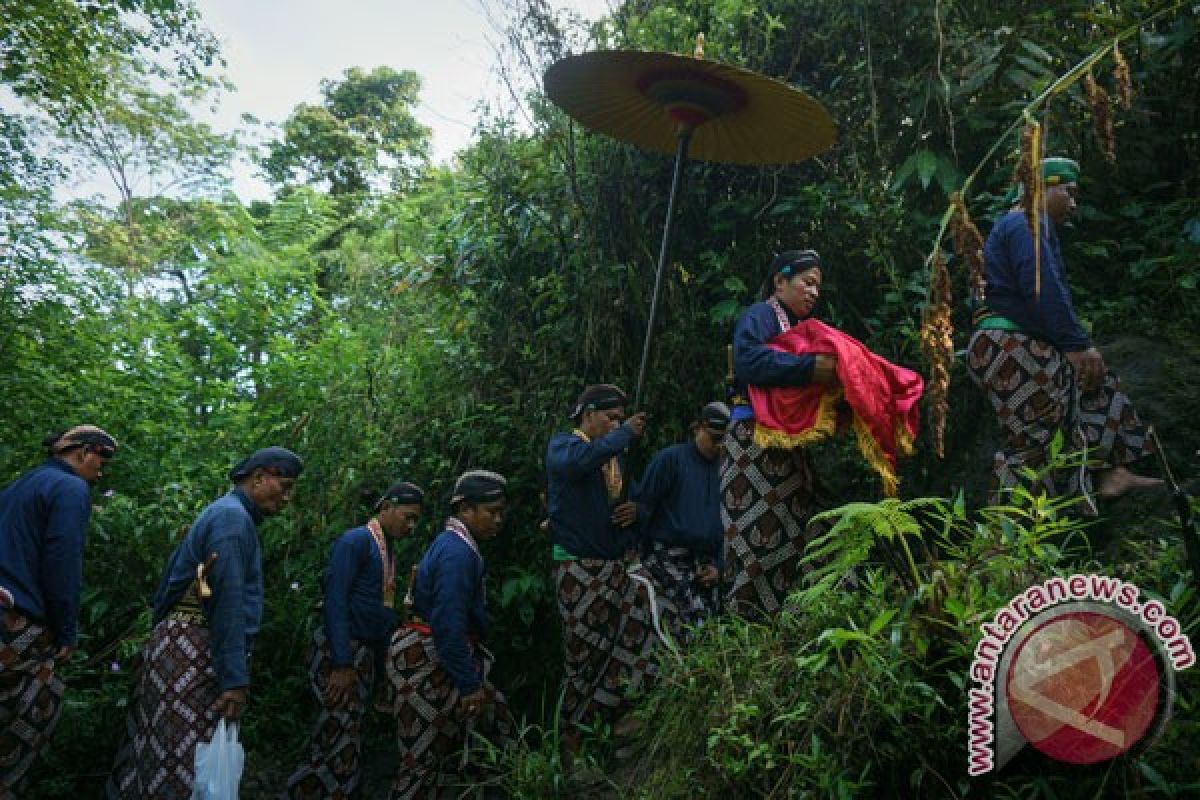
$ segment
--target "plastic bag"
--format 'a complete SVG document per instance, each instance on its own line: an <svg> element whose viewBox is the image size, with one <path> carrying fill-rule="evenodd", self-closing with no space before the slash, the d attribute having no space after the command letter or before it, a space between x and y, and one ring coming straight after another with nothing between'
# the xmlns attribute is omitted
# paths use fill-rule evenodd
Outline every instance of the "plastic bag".
<svg viewBox="0 0 1200 800"><path fill-rule="evenodd" d="M227 725L223 717L218 723L210 742L198 744L195 754L195 777L191 800L237 800L244 761L244 750L238 738L238 729L236 724Z"/></svg>

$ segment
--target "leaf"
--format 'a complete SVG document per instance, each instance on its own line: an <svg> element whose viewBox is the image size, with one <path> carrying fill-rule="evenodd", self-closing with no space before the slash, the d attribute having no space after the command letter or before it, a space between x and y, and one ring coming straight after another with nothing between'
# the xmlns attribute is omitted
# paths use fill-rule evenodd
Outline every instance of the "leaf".
<svg viewBox="0 0 1200 800"><path fill-rule="evenodd" d="M947 597L942 605L944 609L957 619L961 619L965 617L967 613L966 605L958 598L952 597Z"/></svg>
<svg viewBox="0 0 1200 800"><path fill-rule="evenodd" d="M1149 764L1144 761L1139 761L1138 764L1139 771L1157 788L1169 796L1173 793L1170 786L1163 776Z"/></svg>
<svg viewBox="0 0 1200 800"><path fill-rule="evenodd" d="M909 156L900 167L895 174L891 188L892 191L899 191L914 173L918 154L914 153Z"/></svg>
<svg viewBox="0 0 1200 800"><path fill-rule="evenodd" d="M737 316L740 307L738 302L733 299L727 299L720 302L710 310L709 315L712 320L717 323L725 323Z"/></svg>
<svg viewBox="0 0 1200 800"><path fill-rule="evenodd" d="M958 91L958 95L969 95L973 94L977 91L994 75L997 70L999 65L995 63L990 63L984 65L978 69L966 80L959 84Z"/></svg>
<svg viewBox="0 0 1200 800"><path fill-rule="evenodd" d="M917 154L916 169L917 174L921 182L923 190L928 188L938 170L939 162L937 155L931 151L927 150L922 150Z"/></svg>
<svg viewBox="0 0 1200 800"><path fill-rule="evenodd" d="M1014 60L1029 71L1032 75L1044 77L1047 76L1053 76L1053 72L1042 64L1032 59L1020 56L1016 56Z"/></svg>
<svg viewBox="0 0 1200 800"><path fill-rule="evenodd" d="M1021 45L1024 49L1038 58L1048 63L1052 63L1054 59L1052 55L1034 42L1026 40L1022 40Z"/></svg>
<svg viewBox="0 0 1200 800"><path fill-rule="evenodd" d="M868 633L871 635L876 635L889 623L896 613L896 609L884 609L873 619L868 626Z"/></svg>

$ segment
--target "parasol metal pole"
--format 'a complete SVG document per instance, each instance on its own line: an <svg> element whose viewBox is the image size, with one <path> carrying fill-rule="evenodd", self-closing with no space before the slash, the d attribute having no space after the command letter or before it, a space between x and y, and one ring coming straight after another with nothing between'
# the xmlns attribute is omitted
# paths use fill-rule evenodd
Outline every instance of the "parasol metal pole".
<svg viewBox="0 0 1200 800"><path fill-rule="evenodd" d="M650 309L636 385L633 408L639 410L657 314L663 276L668 258L675 214L674 207L681 183L682 175L692 132L691 126L680 126L678 133L678 143L664 229L661 244Z"/></svg>

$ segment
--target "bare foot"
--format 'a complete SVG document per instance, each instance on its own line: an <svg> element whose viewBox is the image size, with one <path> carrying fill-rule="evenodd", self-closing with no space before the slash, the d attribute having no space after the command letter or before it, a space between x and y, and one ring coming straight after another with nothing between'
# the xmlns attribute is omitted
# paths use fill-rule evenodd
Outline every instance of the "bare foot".
<svg viewBox="0 0 1200 800"><path fill-rule="evenodd" d="M1137 475L1122 465L1097 473L1097 493L1099 497L1106 499L1115 499L1131 491L1139 491L1157 488L1164 485L1164 481L1160 479Z"/></svg>

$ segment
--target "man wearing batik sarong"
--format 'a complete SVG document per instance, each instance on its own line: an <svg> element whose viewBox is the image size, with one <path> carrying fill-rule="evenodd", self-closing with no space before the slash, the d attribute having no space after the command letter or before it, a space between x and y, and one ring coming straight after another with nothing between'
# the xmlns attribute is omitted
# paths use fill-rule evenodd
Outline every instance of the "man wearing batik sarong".
<svg viewBox="0 0 1200 800"><path fill-rule="evenodd" d="M393 714L396 720L401 760L389 796L390 800L438 797L438 786L468 779L451 775L469 765L472 734L487 737L495 747L507 746L513 731L505 698L488 680L494 657L483 645L488 629L484 583L484 562L479 543L495 537L502 527L506 504L506 479L497 473L474 469L458 477L450 496L451 515L420 561L413 590L413 617L394 634L385 663Z"/></svg>
<svg viewBox="0 0 1200 800"><path fill-rule="evenodd" d="M653 577L661 595L669 599L675 611L668 621L672 636L678 641L686 641L689 627L694 627L719 609L719 568L723 553L723 532L721 522L718 460L721 442L730 423L730 410L724 403L714 402L706 405L691 428L691 441L669 447L654 455L634 493L641 519L643 564Z"/></svg>
<svg viewBox="0 0 1200 800"><path fill-rule="evenodd" d="M70 659L77 644L84 542L91 511L89 485L100 479L104 465L114 454L118 443L108 434L96 426L84 425L48 437L43 443L48 453L47 461L14 480L0 492L0 799L15 797L24 775L49 741L61 715L64 685L55 668Z"/></svg>
<svg viewBox="0 0 1200 800"><path fill-rule="evenodd" d="M187 800L193 793L195 746L211 740L218 718L237 723L245 707L249 685L249 658L262 621L263 601L262 556L256 528L265 518L279 513L289 501L292 488L303 467L300 458L285 448L271 447L257 451L234 467L229 476L236 487L202 511L172 555L154 599L153 628L137 672L126 724L126 739L117 754L107 788L108 797L129 800Z"/></svg>
<svg viewBox="0 0 1200 800"><path fill-rule="evenodd" d="M655 643L653 609L647 589L653 586L648 573L630 574L625 558L636 551L637 504L626 499L623 453L646 429L646 413L638 412L625 421L626 396L617 386L603 384L586 387L570 413L576 427L572 432L553 435L546 454L548 513L553 545L554 577L565 652L565 682L561 706L564 750L569 754L578 746L581 725L597 722L615 723L627 709L626 695L656 670L652 653Z"/></svg>
<svg viewBox="0 0 1200 800"><path fill-rule="evenodd" d="M817 383L830 387L837 387L837 357L824 353L791 353L772 348L769 343L811 313L819 296L822 277L821 258L814 250L790 250L773 258L761 294L762 299L745 311L736 324L733 339L735 393L731 429L722 442L720 469L721 518L724 531L723 608L743 616L778 613L788 592L799 583L808 520L821 509L817 477L807 448L760 447L754 440L755 416L749 401L748 386L791 387Z"/></svg>
<svg viewBox="0 0 1200 800"><path fill-rule="evenodd" d="M1086 447L1088 463L1044 476L1041 487L1049 496L1079 495L1083 514L1097 514L1096 498L1115 498L1127 492L1161 485L1162 481L1133 474L1126 465L1154 452L1147 425L1142 422L1077 318L1067 284L1058 230L1075 211L1079 166L1072 160L1056 157L1043 160L1044 212L1040 217L1040 270L1033 238L1023 211L1016 207L996 221L984 249L986 293L983 306L976 312L977 329L969 343L967 363L972 380L984 390L1004 432L1005 446L993 459L993 502L1003 502L1005 493L1019 483L1021 467L1038 469L1046 463L1048 446L1061 431L1066 451L1081 454Z"/></svg>
<svg viewBox="0 0 1200 800"><path fill-rule="evenodd" d="M329 798L338 799L351 797L361 782L362 723L375 683L377 662L381 662L397 622L395 610L395 560L390 542L409 536L420 516L424 497L420 488L410 482L397 482L374 505L375 516L364 525L345 532L334 541L323 583L322 626L315 631L310 662L310 683L321 709L312 733L309 759L288 779L288 797L315 800Z"/></svg>

